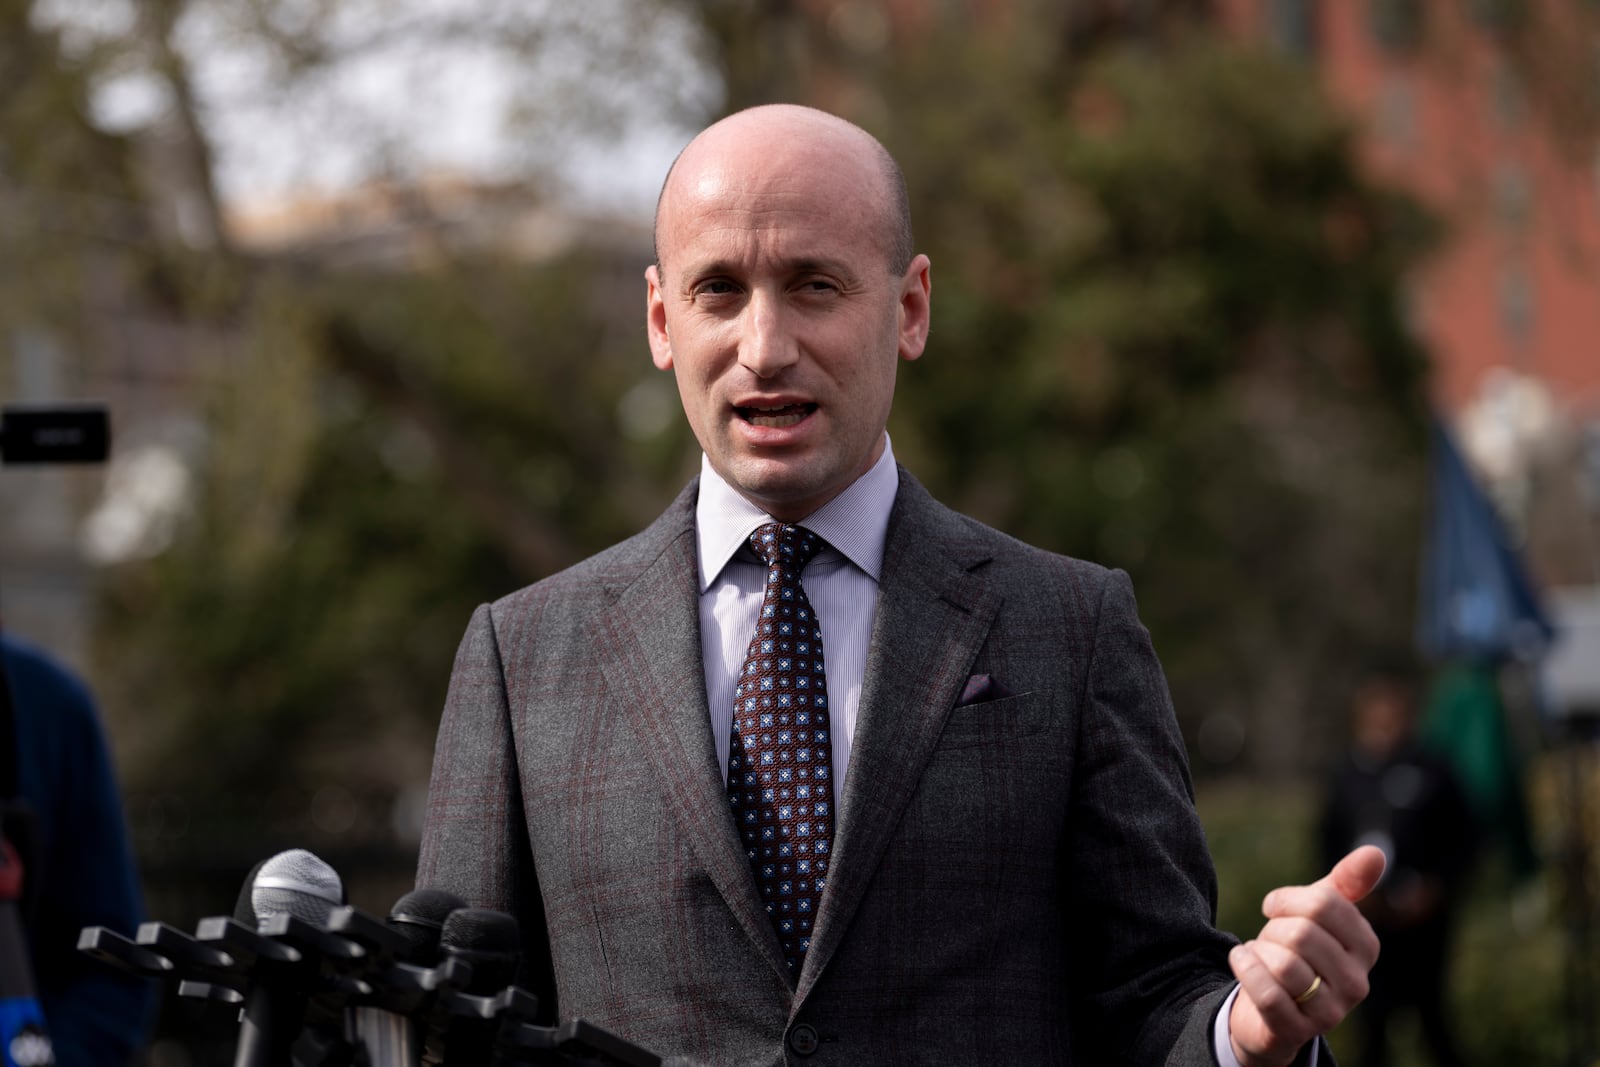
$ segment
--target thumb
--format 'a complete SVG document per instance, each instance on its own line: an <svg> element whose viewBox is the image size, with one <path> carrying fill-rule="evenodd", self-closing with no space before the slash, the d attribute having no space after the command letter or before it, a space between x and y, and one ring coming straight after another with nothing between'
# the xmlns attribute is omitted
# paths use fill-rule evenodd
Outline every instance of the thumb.
<svg viewBox="0 0 1600 1067"><path fill-rule="evenodd" d="M1375 846L1365 845L1354 850L1343 857L1320 882L1329 885L1348 901L1358 902L1367 896L1381 880L1386 870L1387 862L1384 852Z"/></svg>

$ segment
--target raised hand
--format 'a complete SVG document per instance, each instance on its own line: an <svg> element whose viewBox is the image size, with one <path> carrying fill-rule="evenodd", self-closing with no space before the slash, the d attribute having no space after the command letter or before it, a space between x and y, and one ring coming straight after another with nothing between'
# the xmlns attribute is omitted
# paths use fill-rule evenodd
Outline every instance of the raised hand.
<svg viewBox="0 0 1600 1067"><path fill-rule="evenodd" d="M1378 883L1386 866L1382 850L1364 845L1341 859L1327 876L1310 885L1276 888L1263 899L1263 912L1268 920L1255 939L1237 946L1230 955L1230 965L1242 988L1232 1007L1229 1029L1233 1050L1242 1067L1281 1067L1290 1063L1307 1042L1338 1024L1368 993L1368 973L1378 957L1378 939L1356 906Z"/></svg>

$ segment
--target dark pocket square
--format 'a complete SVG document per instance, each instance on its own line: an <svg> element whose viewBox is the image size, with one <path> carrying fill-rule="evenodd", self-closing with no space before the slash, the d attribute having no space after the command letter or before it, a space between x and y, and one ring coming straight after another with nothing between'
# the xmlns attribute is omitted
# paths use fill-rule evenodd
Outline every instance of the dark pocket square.
<svg viewBox="0 0 1600 1067"><path fill-rule="evenodd" d="M969 677L954 707L961 707L1001 699L1015 694L1002 682L988 674L974 674Z"/></svg>

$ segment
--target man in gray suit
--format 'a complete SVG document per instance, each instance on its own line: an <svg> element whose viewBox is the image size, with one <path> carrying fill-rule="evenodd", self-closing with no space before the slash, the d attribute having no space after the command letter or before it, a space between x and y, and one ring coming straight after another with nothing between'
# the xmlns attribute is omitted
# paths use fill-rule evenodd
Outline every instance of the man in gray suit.
<svg viewBox="0 0 1600 1067"><path fill-rule="evenodd" d="M656 366L675 375L686 415L705 453L700 477L641 535L475 612L459 652L439 733L418 879L521 920L527 981L559 1006L666 1054L712 1064L1329 1064L1319 1037L1361 1000L1378 944L1354 905L1382 875L1381 853L1358 849L1318 883L1269 893L1262 932L1242 946L1213 928L1214 880L1165 683L1124 574L1031 548L941 506L894 460L885 430L898 364L921 356L930 324L930 261L913 253L903 180L886 150L859 128L812 109L778 105L737 113L698 135L669 172L657 211L657 262L646 273L648 338Z"/></svg>

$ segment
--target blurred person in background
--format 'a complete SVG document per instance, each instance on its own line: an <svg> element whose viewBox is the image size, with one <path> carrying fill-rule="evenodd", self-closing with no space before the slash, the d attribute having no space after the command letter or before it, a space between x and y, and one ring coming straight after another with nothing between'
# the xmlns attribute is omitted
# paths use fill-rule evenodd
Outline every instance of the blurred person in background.
<svg viewBox="0 0 1600 1067"><path fill-rule="evenodd" d="M1320 828L1323 859L1341 856L1358 845L1377 845L1389 860L1382 883L1359 905L1381 940L1383 951L1370 976L1370 995L1356 1013L1362 1031L1363 1067L1385 1067L1390 1063L1391 1023L1397 1013L1410 1007L1416 1011L1427 1050L1438 1067L1458 1067L1464 1063L1449 1017L1446 990L1451 935L1457 906L1474 858L1478 835L1472 810L1448 761L1418 742L1416 681L1405 664L1381 664L1371 669L1356 687L1351 704L1352 744L1331 780Z"/></svg>
<svg viewBox="0 0 1600 1067"><path fill-rule="evenodd" d="M142 919L141 898L116 778L94 701L86 685L43 651L0 631L0 657L4 670L0 692L0 730L5 746L0 763L0 800L19 801L31 815L31 840L19 846L27 887L24 906L33 977L54 1048L57 1067L110 1067L131 1062L146 1042L156 1003L152 984L105 967L75 949L83 926L103 925L131 937Z"/></svg>

